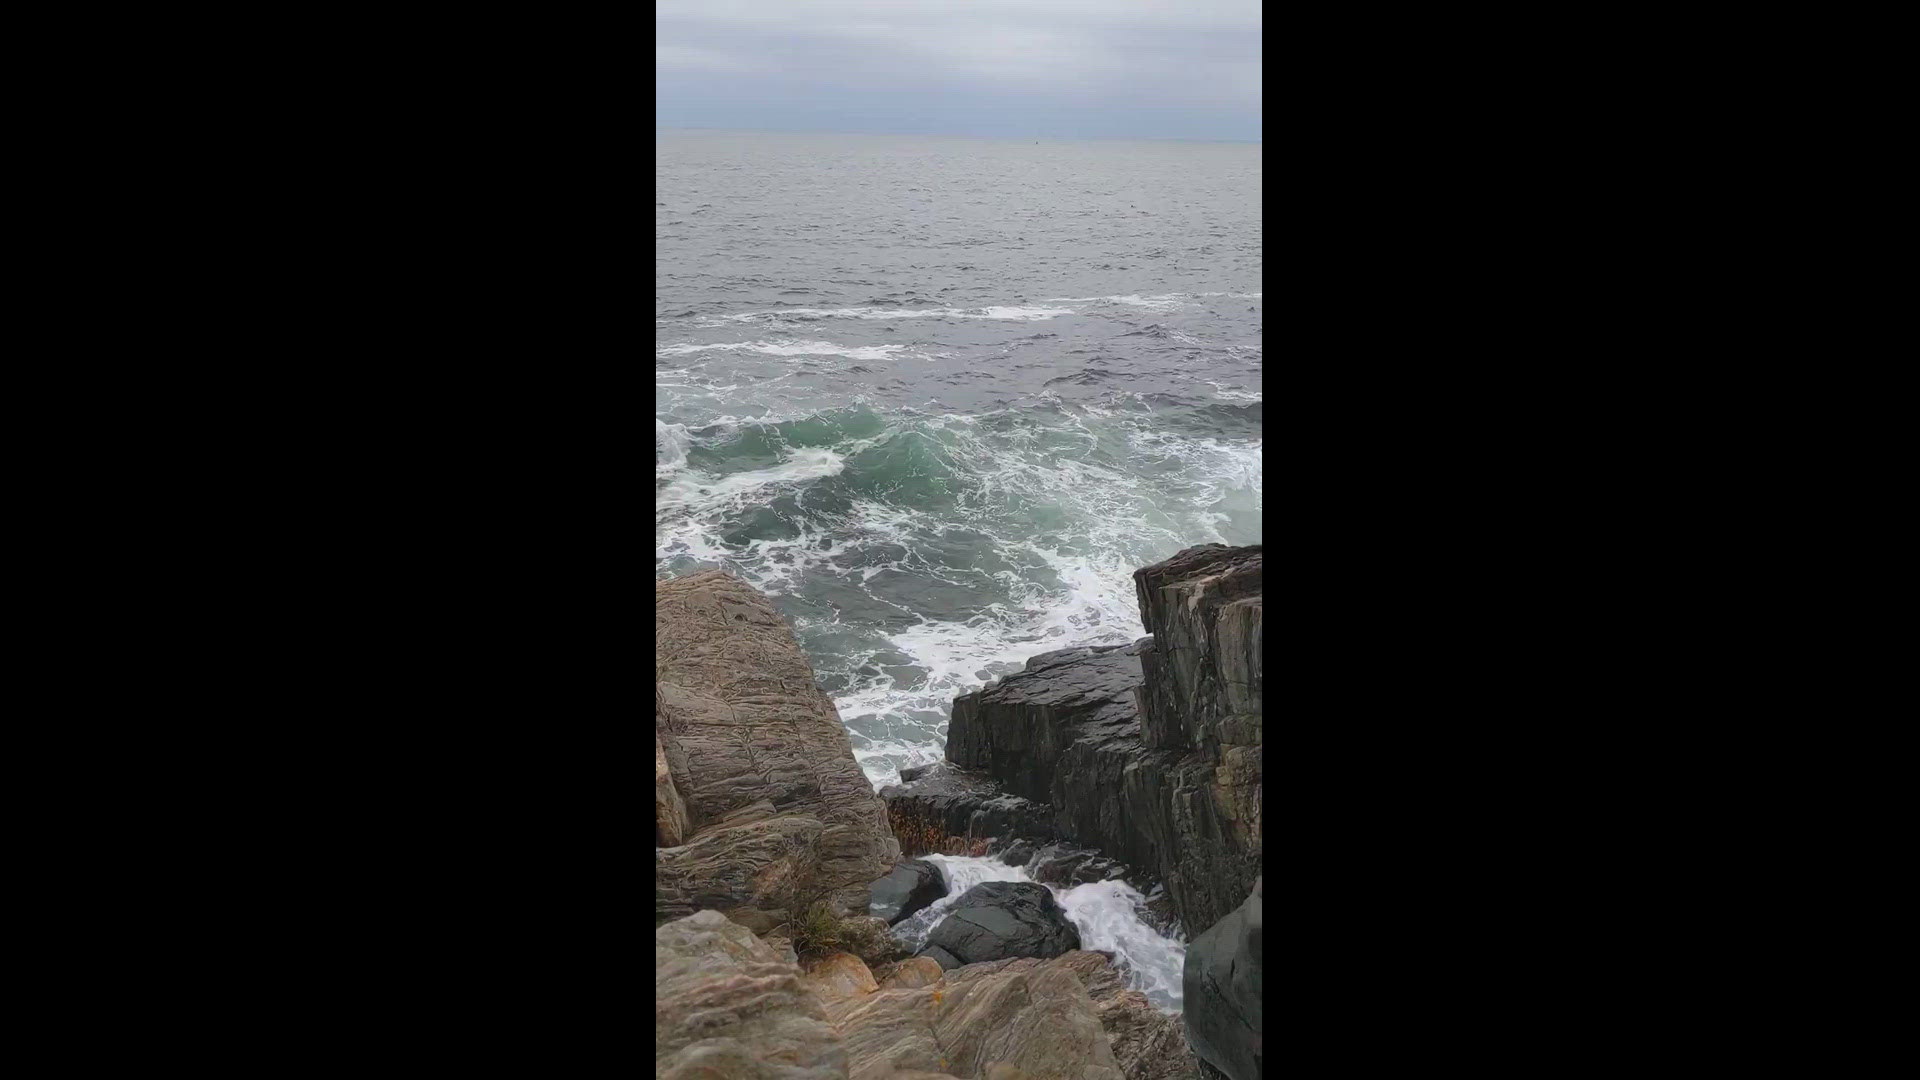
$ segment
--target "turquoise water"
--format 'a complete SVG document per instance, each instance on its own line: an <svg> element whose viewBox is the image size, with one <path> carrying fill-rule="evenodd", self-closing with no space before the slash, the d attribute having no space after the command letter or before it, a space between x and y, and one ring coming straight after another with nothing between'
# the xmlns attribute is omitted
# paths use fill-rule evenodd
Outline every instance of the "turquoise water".
<svg viewBox="0 0 1920 1080"><path fill-rule="evenodd" d="M656 575L723 566L763 589L793 624L875 784L891 781L901 766L940 757L951 699L1049 649L1127 641L1142 634L1130 573L1196 542L1261 543L1262 428L1259 146L1091 142L1034 148L985 140L896 137L661 135L656 332Z"/></svg>

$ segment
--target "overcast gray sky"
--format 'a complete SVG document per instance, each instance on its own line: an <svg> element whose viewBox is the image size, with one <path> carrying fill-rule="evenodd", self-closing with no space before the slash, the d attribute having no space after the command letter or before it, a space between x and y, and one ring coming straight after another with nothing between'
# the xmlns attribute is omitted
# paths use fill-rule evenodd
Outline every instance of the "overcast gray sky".
<svg viewBox="0 0 1920 1080"><path fill-rule="evenodd" d="M789 131L912 132L1021 137L1110 137L1260 140L1260 1L1246 0L658 0L657 125Z"/></svg>

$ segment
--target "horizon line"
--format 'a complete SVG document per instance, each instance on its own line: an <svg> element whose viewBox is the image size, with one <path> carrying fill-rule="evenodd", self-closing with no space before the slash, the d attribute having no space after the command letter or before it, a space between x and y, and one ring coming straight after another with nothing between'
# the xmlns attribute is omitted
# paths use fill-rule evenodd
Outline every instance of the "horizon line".
<svg viewBox="0 0 1920 1080"><path fill-rule="evenodd" d="M705 131L747 134L809 135L818 134L885 136L925 136L959 138L1001 139L1011 141L1094 141L1098 140L1131 141L1228 143L1243 145L1264 145L1261 138L1222 138L1167 136L1103 135L1047 136L986 135L948 131L852 131L828 128L782 129L683 124L669 125L656 122L656 133L663 131Z"/></svg>

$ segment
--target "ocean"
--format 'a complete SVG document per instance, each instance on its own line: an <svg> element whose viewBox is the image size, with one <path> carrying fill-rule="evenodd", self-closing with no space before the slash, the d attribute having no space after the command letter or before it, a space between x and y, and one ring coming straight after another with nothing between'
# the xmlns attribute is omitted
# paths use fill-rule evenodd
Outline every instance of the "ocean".
<svg viewBox="0 0 1920 1080"><path fill-rule="evenodd" d="M1262 543L1261 150L1259 144L1032 140L659 131L656 142L656 576L726 568L764 591L793 626L875 787L896 782L900 767L939 759L952 698L1055 648L1128 642L1142 635L1131 572L1197 543Z"/></svg>

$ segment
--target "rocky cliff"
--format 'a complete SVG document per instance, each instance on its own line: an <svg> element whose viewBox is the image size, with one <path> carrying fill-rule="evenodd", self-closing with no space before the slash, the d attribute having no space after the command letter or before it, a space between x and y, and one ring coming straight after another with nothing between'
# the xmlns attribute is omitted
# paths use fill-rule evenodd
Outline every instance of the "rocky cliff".
<svg viewBox="0 0 1920 1080"><path fill-rule="evenodd" d="M931 771L884 793L897 830L928 850L950 837L1071 841L1125 865L1129 878L1165 884L1170 908L1191 935L1213 925L1242 903L1260 872L1262 549L1208 545L1189 549L1134 574L1143 622L1153 636L1126 646L1071 649L1033 657L1024 670L954 701L946 756L958 769Z"/></svg>
<svg viewBox="0 0 1920 1080"><path fill-rule="evenodd" d="M761 594L730 574L710 571L656 583L656 924L710 907L755 925L779 917L776 864L801 841L816 856L818 880L841 910L865 914L868 884L891 870L900 853L881 803L853 757L850 740L832 702L816 685L812 669L789 628Z"/></svg>
<svg viewBox="0 0 1920 1080"><path fill-rule="evenodd" d="M1063 884L1122 875L1181 883L1191 919L1204 918L1214 886L1192 883L1194 875L1220 872L1232 851L1258 864L1258 549L1238 549L1239 559L1209 559L1164 579L1143 577L1170 628L1162 653L1151 642L1035 658L1027 670L985 691L954 720L970 770L944 766L911 775L923 793L882 806L853 758L847 734L789 630L762 595L729 575L713 571L656 584L656 1074L668 1077L846 1077L867 1080L1184 1080L1199 1074L1182 1022L1125 988L1108 955L1050 942L1036 957L943 965L926 956L874 969L847 952L800 960L782 939L763 938L783 917L779 878L799 839L815 854L815 870L842 912L866 914L876 881L901 894L876 925L906 910L918 894L888 819L916 851L962 844L980 855L988 837L1028 838L1002 851L1042 880ZM1244 1015L1244 980L1234 973L1236 930L1207 952L1228 964L1228 976L1202 976ZM1177 681L1157 717L1153 743L1140 717L1146 685L1158 677ZM1195 867L1167 862L1167 849L1185 842L1202 861ZM1127 853L1141 871L1067 840ZM1250 746L1252 764L1223 769L1235 749ZM1237 1066L1243 1055L1230 1045L1213 1056ZM1176 712L1183 694L1193 695L1195 714Z"/></svg>
<svg viewBox="0 0 1920 1080"><path fill-rule="evenodd" d="M987 844L1010 860L1029 860L1036 878L1081 880L1114 874L1164 887L1166 907L1194 940L1186 960L1185 1024L1193 1051L1222 1076L1250 1080L1260 1075L1261 757L1263 717L1261 548L1193 547L1134 574L1143 623L1152 636L1125 646L1071 649L1033 657L1024 670L954 701L945 765L902 776L906 783L883 792L896 832L921 851Z"/></svg>

